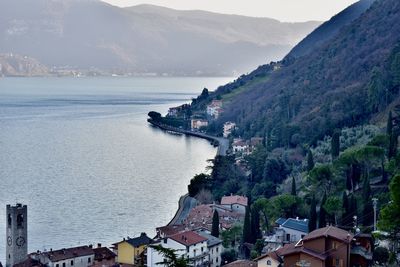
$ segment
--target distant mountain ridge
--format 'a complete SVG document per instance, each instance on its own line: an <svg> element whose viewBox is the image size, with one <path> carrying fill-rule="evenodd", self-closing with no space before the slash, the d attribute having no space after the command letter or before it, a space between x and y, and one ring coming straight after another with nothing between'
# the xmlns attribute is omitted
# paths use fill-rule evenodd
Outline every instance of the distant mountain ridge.
<svg viewBox="0 0 400 267"><path fill-rule="evenodd" d="M235 72L245 72L257 65L282 58L294 45L317 26L319 22L291 23L282 23L273 19L253 18L241 16L225 15L201 11L181 11L146 5L127 8L118 8L97 0L18 0L20 1L6 0L0 2L0 52L27 55L35 58L49 67L67 67L79 69L97 69L136 73L165 73L173 75L231 75Z"/></svg>

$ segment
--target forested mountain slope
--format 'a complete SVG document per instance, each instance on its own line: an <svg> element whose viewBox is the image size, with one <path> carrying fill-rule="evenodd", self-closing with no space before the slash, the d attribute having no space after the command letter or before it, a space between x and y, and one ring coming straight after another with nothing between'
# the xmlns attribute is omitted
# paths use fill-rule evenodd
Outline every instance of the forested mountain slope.
<svg viewBox="0 0 400 267"><path fill-rule="evenodd" d="M311 33L292 49L288 56L299 57L307 54L317 47L321 46L324 43L335 36L339 32L341 28L347 25L359 17L370 7L375 0L362 0L355 3L342 11L333 17L328 21L324 23Z"/></svg>
<svg viewBox="0 0 400 267"><path fill-rule="evenodd" d="M225 101L224 112L218 123L229 120L237 122L240 134L245 137L267 135L277 143L273 146L288 145L295 145L304 141L312 142L331 132L337 127L348 125L354 125L367 120L374 114L384 111L387 106L398 97L400 82L400 2L396 0L378 0L359 18L344 28L329 42L312 52L308 56L295 59L287 59L276 65L262 66L253 74L240 78L236 83L222 87L213 96L219 95L221 91L232 95L232 90L237 92Z"/></svg>

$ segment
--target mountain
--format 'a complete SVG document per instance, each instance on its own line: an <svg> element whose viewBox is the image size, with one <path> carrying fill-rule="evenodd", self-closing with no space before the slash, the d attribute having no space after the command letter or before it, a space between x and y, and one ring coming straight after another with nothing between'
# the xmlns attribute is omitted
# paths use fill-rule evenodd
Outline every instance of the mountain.
<svg viewBox="0 0 400 267"><path fill-rule="evenodd" d="M281 62L262 66L250 74L242 77L230 84L221 87L210 97L223 99L225 112L217 122L217 130L224 121L235 121L239 127L238 134L248 138L252 136L268 136L278 146L294 146L301 143L312 143L339 128L356 125L367 122L376 115L387 112L395 103L399 103L400 77L400 2L396 0L378 0L357 19L340 29L337 34L324 44L316 48L306 56L297 58L287 58Z"/></svg>
<svg viewBox="0 0 400 267"><path fill-rule="evenodd" d="M343 27L347 25L356 19L370 7L375 0L362 0L351 5L347 8L333 17L328 21L324 23L311 33L292 49L288 55L289 56L297 57L306 55L315 48L322 45L325 42L336 35L340 30Z"/></svg>
<svg viewBox="0 0 400 267"><path fill-rule="evenodd" d="M97 69L123 72L142 73L167 73L173 75L230 75L234 72L245 72L257 65L282 58L294 45L317 26L319 22L284 23L271 19L218 14L200 11L180 11L148 5L143 5L126 8L120 8L95 0L18 0L0 0L0 52L26 55L36 58L51 68Z"/></svg>
<svg viewBox="0 0 400 267"><path fill-rule="evenodd" d="M0 54L0 77L3 76L44 76L49 74L48 68L35 59L25 56L10 54Z"/></svg>

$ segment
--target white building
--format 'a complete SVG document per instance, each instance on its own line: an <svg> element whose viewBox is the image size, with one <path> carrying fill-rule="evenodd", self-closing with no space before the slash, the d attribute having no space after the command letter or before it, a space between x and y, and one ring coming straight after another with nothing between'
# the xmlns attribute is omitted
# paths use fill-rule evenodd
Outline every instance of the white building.
<svg viewBox="0 0 400 267"><path fill-rule="evenodd" d="M218 118L219 116L222 112L222 101L220 100L213 100L210 105L207 106L207 113L210 117L211 116L215 118Z"/></svg>
<svg viewBox="0 0 400 267"><path fill-rule="evenodd" d="M223 128L223 137L226 138L229 136L236 127L236 124L232 122L225 122Z"/></svg>
<svg viewBox="0 0 400 267"><path fill-rule="evenodd" d="M244 196L230 195L232 196L223 196L221 200L221 205L226 207L237 213L245 214L245 211L248 204L248 198Z"/></svg>
<svg viewBox="0 0 400 267"><path fill-rule="evenodd" d="M197 130L201 128L202 127L207 127L208 125L208 121L203 119L192 119L191 122L191 129L193 130Z"/></svg>
<svg viewBox="0 0 400 267"><path fill-rule="evenodd" d="M192 231L188 231L176 234L163 239L152 245L160 245L163 247L172 249L176 251L178 257L182 256L188 258L192 266L208 266L209 262L208 263L209 258L207 242L207 238L204 237ZM154 248L148 247L147 250L147 266L152 267L161 266L156 264L165 260L162 255L158 253Z"/></svg>
<svg viewBox="0 0 400 267"><path fill-rule="evenodd" d="M240 139L234 139L232 146L232 149L234 153L243 153L248 150L249 146L248 145L244 140Z"/></svg>
<svg viewBox="0 0 400 267"><path fill-rule="evenodd" d="M219 267L222 265L221 260L221 254L223 251L222 240L218 238L213 236L209 233L203 230L199 230L195 232L197 233L205 238L207 238L208 256L209 267Z"/></svg>
<svg viewBox="0 0 400 267"><path fill-rule="evenodd" d="M49 267L86 267L94 265L94 260L95 254L92 248L88 246L81 246L72 248L56 250L55 251L51 250L46 252L38 252L32 255L31 258L38 261L43 264Z"/></svg>
<svg viewBox="0 0 400 267"><path fill-rule="evenodd" d="M278 224L280 229L284 230L283 231L284 236L283 237L283 241L287 243L296 243L306 235L308 234L308 221L309 220L305 219L294 218L284 219L281 218L276 221Z"/></svg>

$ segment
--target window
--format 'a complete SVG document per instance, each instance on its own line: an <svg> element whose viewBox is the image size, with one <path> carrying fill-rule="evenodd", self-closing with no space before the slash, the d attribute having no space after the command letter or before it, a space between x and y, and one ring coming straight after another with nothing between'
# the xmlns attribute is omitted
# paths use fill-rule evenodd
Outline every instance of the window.
<svg viewBox="0 0 400 267"><path fill-rule="evenodd" d="M73 266L74 265L74 261L72 259L70 265Z"/></svg>
<svg viewBox="0 0 400 267"><path fill-rule="evenodd" d="M62 267L66 267L66 263L64 261L62 264Z"/></svg>
<svg viewBox="0 0 400 267"><path fill-rule="evenodd" d="M17 217L17 226L18 228L22 228L23 226L24 218L22 214L18 214Z"/></svg>
<svg viewBox="0 0 400 267"><path fill-rule="evenodd" d="M59 267L59 264L56 264L56 267Z"/></svg>
<svg viewBox="0 0 400 267"><path fill-rule="evenodd" d="M303 239L305 235L301 235L301 239Z"/></svg>
<svg viewBox="0 0 400 267"><path fill-rule="evenodd" d="M219 247L217 247L216 250L217 254L219 250Z"/></svg>
<svg viewBox="0 0 400 267"><path fill-rule="evenodd" d="M267 260L267 265L272 265L271 260Z"/></svg>
<svg viewBox="0 0 400 267"><path fill-rule="evenodd" d="M88 263L91 263L91 258L89 256L88 261Z"/></svg>
<svg viewBox="0 0 400 267"><path fill-rule="evenodd" d="M337 242L333 241L332 246L332 247L335 251L337 248Z"/></svg>
<svg viewBox="0 0 400 267"><path fill-rule="evenodd" d="M8 226L11 227L12 221L11 214L8 214Z"/></svg>
<svg viewBox="0 0 400 267"><path fill-rule="evenodd" d="M290 241L290 234L286 234L286 241Z"/></svg>
<svg viewBox="0 0 400 267"><path fill-rule="evenodd" d="M203 247L201 247L201 252L203 252Z"/></svg>

